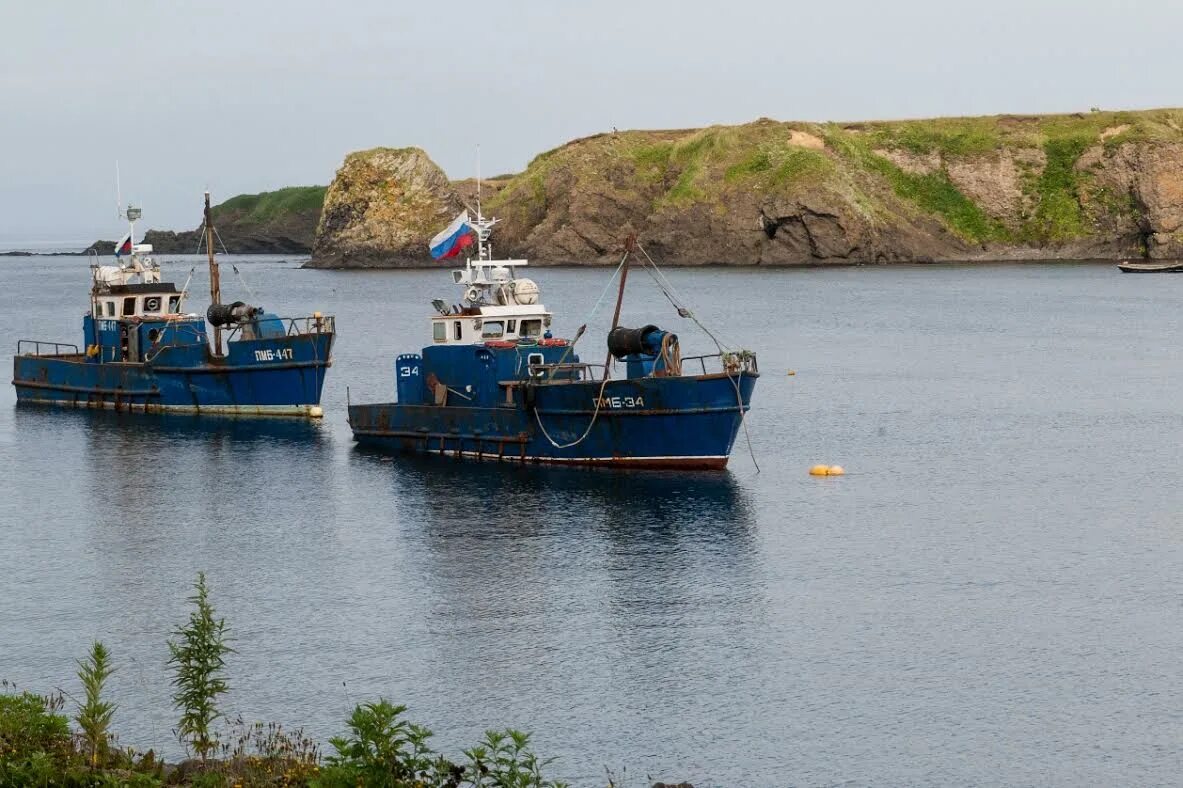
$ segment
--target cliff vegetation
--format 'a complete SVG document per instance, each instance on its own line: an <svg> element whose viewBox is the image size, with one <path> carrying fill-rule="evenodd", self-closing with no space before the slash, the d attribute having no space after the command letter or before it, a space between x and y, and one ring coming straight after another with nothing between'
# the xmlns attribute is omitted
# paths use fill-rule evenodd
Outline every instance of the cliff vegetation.
<svg viewBox="0 0 1183 788"><path fill-rule="evenodd" d="M499 251L545 263L601 264L618 261L623 238L630 232L671 263L793 264L995 259L1183 257L1183 109L1120 112L1094 111L1063 115L980 117L846 123L756 122L701 129L611 132L577 140L536 156L522 172L493 181L485 194L485 210L504 219L496 234ZM429 263L427 242L463 204L472 207L471 182L451 182L420 149L379 149L349 155L329 190L313 253L313 265L416 265Z"/></svg>

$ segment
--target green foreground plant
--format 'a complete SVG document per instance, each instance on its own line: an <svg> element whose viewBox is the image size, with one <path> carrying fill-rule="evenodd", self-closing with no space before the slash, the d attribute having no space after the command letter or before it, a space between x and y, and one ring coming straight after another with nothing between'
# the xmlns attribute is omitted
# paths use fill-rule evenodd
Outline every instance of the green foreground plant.
<svg viewBox="0 0 1183 788"><path fill-rule="evenodd" d="M105 683L115 670L110 663L109 653L101 642L97 641L92 644L88 659L78 662L78 676L84 689L84 699L79 705L75 719L81 731L87 749L91 768L98 768L106 757L109 745L109 728L116 706L102 699Z"/></svg>
<svg viewBox="0 0 1183 788"><path fill-rule="evenodd" d="M225 620L215 618L214 608L210 602L204 574L199 572L194 595L188 599L194 606L186 625L175 630L176 641L167 641L171 655L169 663L174 669L174 706L182 712L177 734L204 762L217 746L217 738L212 729L213 722L222 716L217 706L217 699L228 691L229 686L222 674L225 664L224 656L234 650L228 646Z"/></svg>
<svg viewBox="0 0 1183 788"><path fill-rule="evenodd" d="M168 643L175 690L172 701L181 713L177 734L200 759L169 766L157 760L153 751L117 750L110 726L117 706L105 698L106 681L115 671L107 647L97 641L77 667L84 692L74 719L79 729L72 734L61 694L41 697L0 681L0 786L140 786L183 785L210 788L243 788L247 786L304 786L316 788L560 788L564 784L545 780L541 772L546 765L529 747L529 735L518 730L488 731L480 744L463 752L464 760L453 761L428 746L432 731L403 718L407 708L384 699L355 706L347 721L347 733L329 740L335 753L321 760L318 744L298 729L290 733L277 724L249 723L237 718L220 733L213 726L221 718L217 700L228 691L224 658L230 652L225 621L215 616L204 574L198 575L189 618Z"/></svg>

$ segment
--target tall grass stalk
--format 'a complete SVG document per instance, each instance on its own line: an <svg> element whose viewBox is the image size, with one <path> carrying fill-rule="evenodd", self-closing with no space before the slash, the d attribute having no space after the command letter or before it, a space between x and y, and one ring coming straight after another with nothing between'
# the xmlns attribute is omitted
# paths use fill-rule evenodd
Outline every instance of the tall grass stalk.
<svg viewBox="0 0 1183 788"><path fill-rule="evenodd" d="M177 734L204 762L217 745L217 737L210 726L222 715L217 706L218 698L229 690L228 684L222 674L225 665L224 656L234 650L228 646L225 620L216 618L214 608L210 602L204 574L199 572L194 595L188 599L194 606L186 625L174 631L177 641L168 641L171 656L168 664L173 665L174 706L182 713Z"/></svg>
<svg viewBox="0 0 1183 788"><path fill-rule="evenodd" d="M105 683L114 671L108 651L101 642L95 640L86 660L78 662L78 675L84 690L84 699L79 705L75 720L80 728L87 747L90 766L97 769L105 759L109 744L109 729L116 705L102 699Z"/></svg>

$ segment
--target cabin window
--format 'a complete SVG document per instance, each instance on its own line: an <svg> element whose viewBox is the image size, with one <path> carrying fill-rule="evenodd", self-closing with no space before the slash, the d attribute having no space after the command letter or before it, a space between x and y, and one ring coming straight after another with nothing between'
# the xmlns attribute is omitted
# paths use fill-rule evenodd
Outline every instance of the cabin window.
<svg viewBox="0 0 1183 788"><path fill-rule="evenodd" d="M168 312L174 314L179 312L181 296L175 295L168 298Z"/></svg>
<svg viewBox="0 0 1183 788"><path fill-rule="evenodd" d="M136 299L133 297L128 297L123 300L122 316L128 316L136 314Z"/></svg>
<svg viewBox="0 0 1183 788"><path fill-rule="evenodd" d="M505 332L505 327L503 321L484 321L482 328L482 339L498 339L504 336Z"/></svg>
<svg viewBox="0 0 1183 788"><path fill-rule="evenodd" d="M454 340L459 342L462 338L462 326L461 321L453 321L453 328Z"/></svg>
<svg viewBox="0 0 1183 788"><path fill-rule="evenodd" d="M433 323L433 340L436 342L446 342L447 338L447 326L445 322L441 321L437 321Z"/></svg>
<svg viewBox="0 0 1183 788"><path fill-rule="evenodd" d="M144 299L144 313L159 313L161 305L161 296L149 296Z"/></svg>
<svg viewBox="0 0 1183 788"><path fill-rule="evenodd" d="M527 320L522 320L520 334L523 337L539 337L542 333L542 321L539 319L531 319Z"/></svg>
<svg viewBox="0 0 1183 788"><path fill-rule="evenodd" d="M115 309L116 305L114 301L106 301L105 304L105 313L107 317L115 317Z"/></svg>
<svg viewBox="0 0 1183 788"><path fill-rule="evenodd" d="M511 319L507 321L506 332L510 334L515 334L517 330L517 323L516 319Z"/></svg>

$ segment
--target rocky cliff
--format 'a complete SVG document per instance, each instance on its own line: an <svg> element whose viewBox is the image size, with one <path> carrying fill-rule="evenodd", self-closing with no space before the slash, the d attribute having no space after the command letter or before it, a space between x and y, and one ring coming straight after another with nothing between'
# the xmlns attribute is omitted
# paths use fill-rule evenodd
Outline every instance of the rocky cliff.
<svg viewBox="0 0 1183 788"><path fill-rule="evenodd" d="M349 154L326 192L313 250L313 264L324 267L378 267L429 261L426 242L461 210L462 204L458 193L442 170L419 148L377 148Z"/></svg>
<svg viewBox="0 0 1183 788"><path fill-rule="evenodd" d="M1161 110L827 124L758 121L740 126L686 130L615 132L577 140L536 157L522 173L488 184L485 211L504 219L495 235L499 252L547 263L615 264L629 232L671 264L787 264L997 259L1183 257L1183 110ZM426 241L472 198L471 182L450 182L422 150L376 149L350 155L329 188L310 264L318 267L429 265Z"/></svg>
<svg viewBox="0 0 1183 788"><path fill-rule="evenodd" d="M229 253L306 254L311 251L326 190L323 186L285 188L271 192L236 196L212 208L214 223L222 243ZM147 230L141 242L152 244L155 252L165 254L190 254L205 250L204 241L200 228L188 231ZM114 246L114 241L97 241L90 248L101 254L111 254Z"/></svg>

